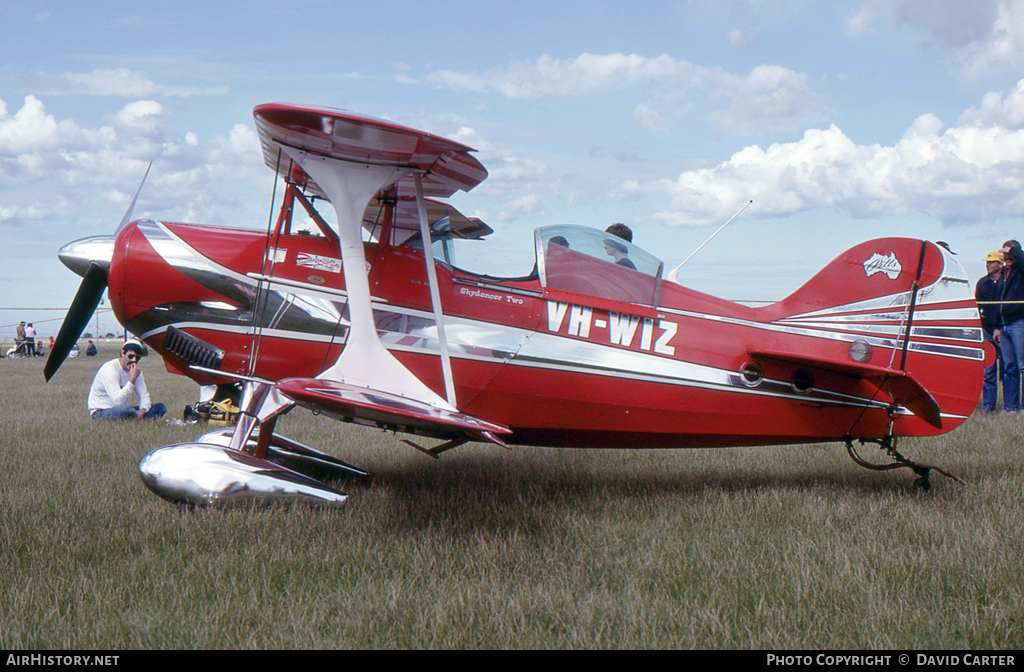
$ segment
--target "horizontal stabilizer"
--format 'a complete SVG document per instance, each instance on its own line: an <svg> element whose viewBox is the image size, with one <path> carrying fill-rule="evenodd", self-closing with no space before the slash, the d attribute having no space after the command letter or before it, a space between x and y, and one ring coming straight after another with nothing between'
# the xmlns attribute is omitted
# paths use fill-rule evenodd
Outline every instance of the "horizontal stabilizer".
<svg viewBox="0 0 1024 672"><path fill-rule="evenodd" d="M934 398L908 371L873 365L850 362L843 362L800 354L764 350L750 349L747 354L758 360L775 360L867 380L880 388L896 401L933 426L940 429L942 425L939 405Z"/></svg>
<svg viewBox="0 0 1024 672"><path fill-rule="evenodd" d="M277 389L300 405L342 420L374 425L403 432L443 438L466 436L473 440L504 445L496 435L506 435L511 433L508 428L461 413L441 408L403 396L370 388L315 378L290 378L277 382Z"/></svg>

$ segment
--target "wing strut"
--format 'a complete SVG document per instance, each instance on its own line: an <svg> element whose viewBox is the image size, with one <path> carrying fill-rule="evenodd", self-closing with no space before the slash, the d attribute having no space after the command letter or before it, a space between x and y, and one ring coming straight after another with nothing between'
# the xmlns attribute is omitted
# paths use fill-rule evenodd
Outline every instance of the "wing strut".
<svg viewBox="0 0 1024 672"><path fill-rule="evenodd" d="M334 363L314 378L285 378L275 382L274 393L282 395L281 401L270 398L266 412L259 406L259 420L269 419L276 403L293 402L343 421L372 425L391 430L450 440L462 437L504 445L499 436L512 434L508 428L458 411L435 263L430 250L430 233L424 196L470 189L487 175L485 170L468 154L469 148L435 136L382 121L351 116L343 112L270 105L254 110L265 154L280 150L294 162L291 173L304 175L308 187L333 205L337 218L338 243L347 298L349 328L343 349ZM362 238L362 218L368 203L380 190L406 178L415 187L420 230L423 237L429 287L441 353L445 396L428 386L389 351L379 339L371 301L366 252ZM242 443L243 428L232 442L234 448Z"/></svg>
<svg viewBox="0 0 1024 672"><path fill-rule="evenodd" d="M372 309L363 242L361 236L361 217L369 200L377 192L410 172L405 166L361 164L315 155L285 147L285 151L311 176L328 195L336 213L343 273L348 294L347 304L350 326L344 350L333 365L316 377L322 379L393 393L434 406L449 406L446 402L395 359L379 340Z"/></svg>
<svg viewBox="0 0 1024 672"><path fill-rule="evenodd" d="M457 407L457 403L442 309L436 270L432 250L432 243L424 199L421 175L417 172L414 176L416 201L428 278L433 311L438 332L442 366L447 400L453 407Z"/></svg>

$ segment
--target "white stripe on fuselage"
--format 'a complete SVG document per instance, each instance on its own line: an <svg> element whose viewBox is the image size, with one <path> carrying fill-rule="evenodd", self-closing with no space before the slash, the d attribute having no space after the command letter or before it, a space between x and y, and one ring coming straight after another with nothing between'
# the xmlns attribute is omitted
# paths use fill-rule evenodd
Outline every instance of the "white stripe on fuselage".
<svg viewBox="0 0 1024 672"><path fill-rule="evenodd" d="M667 345L679 326L675 322L659 320L661 334L653 344L659 354L630 350L614 346L632 343L638 330L645 350L652 348L654 320L621 313L609 313L610 341L607 345L550 333L538 332L466 318L447 316L449 339L455 358L510 364L516 366L645 381L799 400L833 405L886 407L873 399L815 388L806 394L793 393L787 381L765 379L755 388L743 384L737 372L671 358L675 347ZM822 329L821 322L830 309L787 318L773 324L661 307L659 312L817 338L848 341L866 338L862 335ZM179 263L193 270L217 273L254 286L254 279L226 268L199 253L161 223L150 223L149 232L160 231L153 246L169 264ZM418 332L386 332L383 344L390 349L438 356L436 328ZM589 307L547 301L549 327L560 328L568 313L570 332L586 338L590 328ZM262 328L262 336L303 341L344 343L344 338L274 328ZM295 281L279 282L268 278L270 288L285 294L327 299L322 288ZM253 335L253 328L207 322L188 321L174 324L180 329L198 329ZM433 322L433 314L374 299L374 310ZM899 347L888 338L867 337L868 342L881 347ZM791 323L813 317L819 324L796 327ZM141 335L144 339L167 330L164 326ZM983 356L981 349L959 348L964 351L976 351ZM947 353L928 353L940 356L959 356ZM335 301L342 292L331 290ZM920 345L912 339L910 348Z"/></svg>

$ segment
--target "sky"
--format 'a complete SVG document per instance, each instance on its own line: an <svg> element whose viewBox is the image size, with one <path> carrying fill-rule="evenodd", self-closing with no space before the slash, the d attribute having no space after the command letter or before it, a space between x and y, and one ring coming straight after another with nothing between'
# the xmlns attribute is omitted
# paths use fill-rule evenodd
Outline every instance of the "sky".
<svg viewBox="0 0 1024 672"><path fill-rule="evenodd" d="M634 229L634 242L675 267L750 200L752 204L679 271L682 284L732 300L779 300L846 249L871 238L901 236L947 241L973 281L984 273L983 257L1009 238L1024 238L1024 0L698 0L615 2L394 1L162 2L24 0L0 4L0 337L11 338L18 320L34 321L41 335L57 334L63 313L31 309L68 307L81 280L55 257L60 246L77 238L114 232L151 160L153 164L133 216L265 229L272 206L274 172L264 166L251 116L254 105L277 102L330 106L389 120L450 138L475 148L490 177L475 189L450 200L464 214L481 218L496 231L488 240L468 242L457 249L457 265L494 274L521 275L533 268L532 230L551 224L576 224L601 228L622 221ZM98 318L101 333L119 328L108 312Z"/></svg>

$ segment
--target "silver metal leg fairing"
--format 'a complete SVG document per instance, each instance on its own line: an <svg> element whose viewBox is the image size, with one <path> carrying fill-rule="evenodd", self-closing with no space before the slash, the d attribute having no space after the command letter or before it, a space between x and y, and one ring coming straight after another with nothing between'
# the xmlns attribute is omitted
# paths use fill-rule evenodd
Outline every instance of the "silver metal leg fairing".
<svg viewBox="0 0 1024 672"><path fill-rule="evenodd" d="M220 506L255 503L299 503L335 506L342 504L347 497L344 493L302 474L253 456L243 451L208 443L182 443L157 448L146 455L139 465L140 475L145 485L161 497L173 502L204 506Z"/></svg>
<svg viewBox="0 0 1024 672"><path fill-rule="evenodd" d="M315 478L322 477L329 479L357 477L362 478L368 476L367 472L343 461L279 434L275 433L271 438L267 451L266 460ZM234 430L229 427L209 431L198 438L196 443L211 444L230 448ZM252 454L256 444L256 440L250 437L242 449Z"/></svg>

